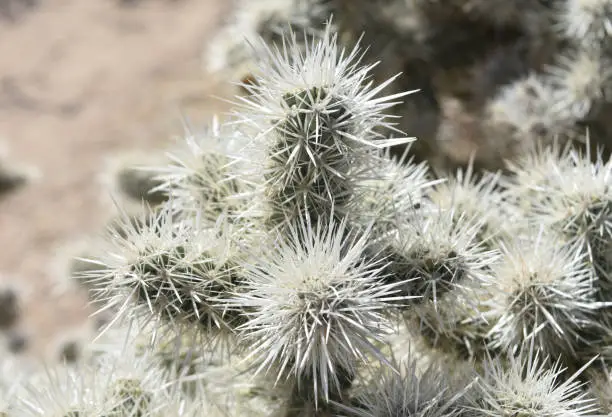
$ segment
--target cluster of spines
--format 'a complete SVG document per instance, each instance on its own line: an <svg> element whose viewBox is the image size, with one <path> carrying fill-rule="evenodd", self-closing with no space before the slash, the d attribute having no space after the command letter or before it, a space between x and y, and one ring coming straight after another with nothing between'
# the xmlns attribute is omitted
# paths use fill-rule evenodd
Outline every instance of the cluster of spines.
<svg viewBox="0 0 612 417"><path fill-rule="evenodd" d="M262 206L261 214L272 228L293 223L303 215L315 221L330 215L337 220L347 216L360 178L371 178L375 172L372 166L382 148L410 142L411 138L385 139L378 129L385 127L391 129L393 125L384 111L396 104L407 92L380 97L380 93L394 78L374 87L368 81L372 66L360 65L361 56L358 46L346 52L338 45L337 38L329 26L320 40L306 40L307 55L299 50L298 40L292 35L282 46L262 45L258 63L260 70L253 84L244 86L250 95L239 100L236 111L236 123L244 128L255 132L247 149L253 149L252 155L259 153L259 158L251 161L253 167L248 176L261 179L254 196Z"/></svg>
<svg viewBox="0 0 612 417"><path fill-rule="evenodd" d="M118 317L152 320L165 338L196 329L198 342L212 337L217 329L227 330L232 348L247 373L270 379L282 408L314 413L339 407L367 415L393 415L396 411L420 416L491 415L593 415L595 407L574 376L567 376L562 367L582 369L590 364L588 344L599 343L603 352L609 331L593 317L607 311L608 177L608 163L574 151L558 153L547 148L540 167L530 163L510 167L517 175L510 181L493 176L475 180L468 169L446 184L430 180L425 171L405 158L397 160L381 149L406 140L380 140L378 128L393 128L382 114L401 94L379 99L375 97L385 86L373 88L367 83L368 66L360 70L357 49L345 56L329 30L302 53L294 36L280 48L265 48L261 74L244 89L252 95L241 100L237 119L226 126L237 129L248 139L238 152L223 151L229 162L218 165L219 171L231 166L231 177L247 185L238 197L251 197L263 216L254 211L218 210L233 198L194 202L199 190L206 196L212 183L193 183L172 195L204 168L200 165L184 170L180 159L164 173L169 200L138 223L128 217L108 234L115 248L99 262L101 268L85 274L108 305L117 307ZM396 319L417 331L411 337L429 339L422 356L449 356L438 341L445 338L469 360L477 360L484 373L478 384L435 377L433 367L422 373L413 362L406 368L385 358L387 337ZM112 406L108 413L154 415L149 394L142 395L142 382L129 377L108 392L131 411ZM382 222L368 221L365 210L377 206L372 196L387 188L396 209L381 204ZM515 215L493 219L503 225L503 236L496 236L490 217L479 218L479 203ZM353 396L351 388L360 389L358 375L380 371L383 377L361 396ZM184 212L176 201L189 194L190 208ZM531 176L547 165L552 167L550 175ZM494 359L485 361L478 348L483 346ZM405 181L408 192L388 182ZM204 377L182 367L192 380ZM585 180L591 185L582 189L577 182ZM407 346L395 346L396 353L403 353ZM543 223L549 227L542 231L533 225Z"/></svg>

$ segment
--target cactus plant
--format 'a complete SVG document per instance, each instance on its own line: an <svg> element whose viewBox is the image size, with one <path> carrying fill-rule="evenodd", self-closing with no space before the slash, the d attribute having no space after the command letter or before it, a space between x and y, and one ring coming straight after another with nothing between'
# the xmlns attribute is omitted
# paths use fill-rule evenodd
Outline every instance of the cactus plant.
<svg viewBox="0 0 612 417"><path fill-rule="evenodd" d="M522 31L531 41L546 34L576 38L578 29L556 32L551 20L569 17L558 4L509 2L365 1L328 1L323 6L344 12L335 24L298 36L288 27L277 40L259 39L253 46L254 57L231 117L200 133L189 132L182 147L151 178L167 198L135 220L127 209L106 233L107 247L80 273L101 311L113 311L113 319L77 362L20 384L3 412L10 416L66 415L131 416L177 415L346 416L594 416L608 411L611 319L610 258L609 162L603 153L565 143L563 137L545 138L551 129L573 129L593 102L606 101L606 94L576 87L577 81L566 78L575 69L519 77L481 102L479 130L506 133L500 140L519 141L520 157L505 162L506 153L497 155L505 170L483 173L478 154L469 157L465 168L440 170L417 158L418 142L401 132L392 113L417 93L393 89L402 79L386 72L367 62L368 54L352 43L350 16L387 25L363 38L378 44L382 29L412 37L412 44L393 43L392 48L405 48L407 59L427 59L424 65L464 66L466 57L440 56L443 40L429 22L472 19L492 31ZM583 16L586 30L603 43L607 32ZM595 2L569 2L586 10ZM510 103L526 103L530 106L505 108ZM469 46L473 32L462 37Z"/></svg>

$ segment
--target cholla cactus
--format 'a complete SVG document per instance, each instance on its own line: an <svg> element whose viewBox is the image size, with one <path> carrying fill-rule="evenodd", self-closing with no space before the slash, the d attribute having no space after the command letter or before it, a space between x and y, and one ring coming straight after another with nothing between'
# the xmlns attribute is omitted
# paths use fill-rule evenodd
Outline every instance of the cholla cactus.
<svg viewBox="0 0 612 417"><path fill-rule="evenodd" d="M466 394L472 387L473 383L466 379L462 381L452 381L462 383L462 387L458 389L440 367L431 364L423 371L419 371L416 360L412 360L399 367L399 372L394 372L386 369L376 376L368 387L361 392L357 397L355 406L348 408L348 415L365 417L374 416L381 417L404 416L427 417L452 417L462 415L466 408Z"/></svg>
<svg viewBox="0 0 612 417"><path fill-rule="evenodd" d="M368 236L364 233L357 241L348 237L345 223L334 226L333 221L329 224L303 224L294 228L286 241L281 240L270 253L262 254L265 263L254 265L245 271L244 287L229 304L246 311L247 322L237 329L258 366L257 371L276 369L279 379L287 375L296 379L299 387L301 381L312 381L313 386L299 388L314 390L315 402L319 396L329 401L331 391L339 392L344 384L353 378L359 361L365 360L369 352L384 362L384 358L375 347L374 342L382 343L384 335L390 331L390 324L384 316L385 311L392 311L392 302L401 299L397 289L403 282L383 284L382 263L364 261L364 251Z"/></svg>
<svg viewBox="0 0 612 417"><path fill-rule="evenodd" d="M449 291L457 291L467 288L475 283L484 284L488 278L487 268L495 261L496 252L486 250L476 238L478 232L482 227L478 220L462 217L456 218L454 210L438 213L426 211L414 219L416 224L409 224L403 227L399 226L394 232L382 236L376 244L381 246L380 251L389 262L388 271L388 280L401 284L403 295L415 298L417 303L431 302L435 309L439 298Z"/></svg>
<svg viewBox="0 0 612 417"><path fill-rule="evenodd" d="M261 181L255 188L255 196L261 205L261 214L272 227L290 223L305 215L315 218L331 215L338 220L348 214L358 179L372 177L372 164L378 150L394 145L410 142L411 138L383 138L377 129L393 127L384 111L396 104L396 100L409 93L402 93L381 97L380 93L393 78L376 87L366 82L370 75L371 66L360 66L359 49L355 48L347 53L339 48L336 36L329 26L321 41L307 41L308 54L300 54L298 40L292 35L280 50L263 45L260 61L260 75L255 77L256 84L245 86L250 96L239 101L237 109L237 123L247 131L252 130L251 141L247 148L253 168L246 174Z"/></svg>
<svg viewBox="0 0 612 417"><path fill-rule="evenodd" d="M557 358L561 355L576 355L576 347L582 342L580 333L595 321L595 316L600 306L596 298L592 272L585 261L584 256L576 247L553 244L545 241L540 230L536 235L525 240L515 239L513 249L502 244L503 261L493 267L497 280L493 285L491 301L491 314L497 315L497 321L491 332L492 344L499 348L520 346L525 342L535 338L535 345L552 358Z"/></svg>
<svg viewBox="0 0 612 417"><path fill-rule="evenodd" d="M457 416L594 416L608 404L590 398L589 392L606 387L591 357L601 355L602 369L610 369L610 258L609 162L559 142L540 141L504 172L479 173L478 160L443 179L440 171L413 156L419 146L410 146L388 113L413 96L392 86L399 78L366 62L359 46L342 47L342 42L351 42L350 25L340 16L341 37L332 26L300 38L288 28L280 40L255 44L253 65L230 118L201 133L187 131L184 145L171 153L168 166L154 168L152 179L167 199L135 220L128 210L107 230L106 241L81 274L101 310L116 314L99 337L113 339L104 346L86 347L78 364L57 369L51 385L36 377L10 401L9 415L93 415L102 417L199 416L394 416L446 417ZM406 47L414 57L442 38L433 29L410 19L444 22L452 14L478 16L497 29L516 24L527 32L519 1L507 3L508 17L492 13L485 2L402 2L328 1L330 7L352 13L370 4L374 20L393 22L386 30L427 34ZM491 111L503 100L531 95L536 113L528 132L521 131L521 114L498 113L510 126L508 140L520 142L544 135L538 126L546 116L551 128L564 127L557 114L585 112L584 100L568 100L561 110L545 105L563 95L551 87L555 74L541 72L526 83L488 97L479 104ZM539 23L554 18L552 6L538 3L523 11ZM488 118L482 130L504 127ZM587 100L605 100L605 94L589 96Z"/></svg>
<svg viewBox="0 0 612 417"><path fill-rule="evenodd" d="M179 333L182 325L201 326L203 331L222 331L234 327L236 315L229 313L223 305L222 295L231 293L240 276L239 256L240 244L238 233L232 226L221 221L217 224L208 224L198 217L180 221L175 220L172 205L168 204L160 210L149 215L150 219L144 224L133 224L128 217L123 227L125 237L110 231L117 249L101 262L102 268L84 273L88 280L97 281L94 291L98 293L94 298L106 300L107 308L115 307L118 315L131 317L140 314L157 318L166 323L168 331Z"/></svg>
<svg viewBox="0 0 612 417"><path fill-rule="evenodd" d="M241 181L236 175L236 169L237 161L230 156L242 148L246 139L241 133L221 125L215 117L209 130L198 134L187 131L187 136L179 149L169 155L171 162L165 167L159 166L149 172L156 174L156 180L160 181L160 185L152 189L153 192L160 192L172 199L176 207L184 212L197 211L199 207L207 207L205 215L209 214L210 220L214 222L216 218L222 214L234 216L245 208L244 201L240 196L250 189L248 181Z"/></svg>
<svg viewBox="0 0 612 417"><path fill-rule="evenodd" d="M580 371L563 380L562 374L564 370L560 364L556 363L550 368L545 365L546 360L541 358L540 354L532 349L525 349L515 357L510 357L510 365L504 365L498 360L492 360L488 362L484 377L480 380L479 387L482 393L476 396L475 406L470 407L476 416L504 415L539 416L552 416L557 415L580 416L593 415L597 410L596 401L580 389L585 385L579 381Z"/></svg>

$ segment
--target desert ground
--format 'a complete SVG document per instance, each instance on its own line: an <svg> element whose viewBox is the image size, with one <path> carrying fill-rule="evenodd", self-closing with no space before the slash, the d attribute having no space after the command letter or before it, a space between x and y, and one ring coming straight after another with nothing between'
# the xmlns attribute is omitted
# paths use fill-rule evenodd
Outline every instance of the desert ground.
<svg viewBox="0 0 612 417"><path fill-rule="evenodd" d="M182 134L183 117L188 117L195 125L207 123L212 113L223 111L226 105L216 97L226 94L225 88L202 71L202 50L230 8L229 1L209 0L0 0L0 142L7 146L13 163L28 167L34 175L32 182L0 201L0 282L18 283L25 291L23 315L12 332L28 338L27 353L53 355L53 346L63 335L78 334L84 325L88 312L83 294L60 285L65 279L66 249L101 231L112 209L107 190L100 179L109 158L137 150L149 151L167 146L173 138Z"/></svg>

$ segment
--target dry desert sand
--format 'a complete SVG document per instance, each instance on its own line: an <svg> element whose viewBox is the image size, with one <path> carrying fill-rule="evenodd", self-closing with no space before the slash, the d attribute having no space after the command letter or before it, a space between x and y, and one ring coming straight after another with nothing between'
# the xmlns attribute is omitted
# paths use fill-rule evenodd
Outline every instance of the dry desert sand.
<svg viewBox="0 0 612 417"><path fill-rule="evenodd" d="M48 353L60 332L75 332L83 325L87 313L82 293L54 291L54 283L65 279L58 265L58 249L100 231L109 215L109 199L98 178L106 160L116 154L137 149L149 150L167 145L171 137L182 133L181 114L198 123L205 123L212 113L225 110L223 102L210 96L224 96L227 92L202 72L201 51L229 8L227 0L151 0L131 1L101 0L0 0L0 142L7 144L14 161L35 168L39 175L32 183L0 201L0 279L23 283L27 291L25 314L15 330L30 337L29 353Z"/></svg>

